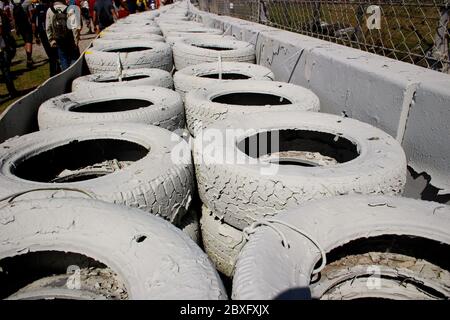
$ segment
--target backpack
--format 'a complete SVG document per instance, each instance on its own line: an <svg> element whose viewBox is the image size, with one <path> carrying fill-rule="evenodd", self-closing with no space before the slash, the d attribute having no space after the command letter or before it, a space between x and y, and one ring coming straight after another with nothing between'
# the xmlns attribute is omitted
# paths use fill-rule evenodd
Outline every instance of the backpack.
<svg viewBox="0 0 450 320"><path fill-rule="evenodd" d="M51 22L54 35L54 39L56 40L57 44L62 45L69 44L72 42L74 42L72 30L68 28L67 23L67 12L68 6L63 10L59 9L55 9L52 5L50 8L54 14L53 18Z"/></svg>

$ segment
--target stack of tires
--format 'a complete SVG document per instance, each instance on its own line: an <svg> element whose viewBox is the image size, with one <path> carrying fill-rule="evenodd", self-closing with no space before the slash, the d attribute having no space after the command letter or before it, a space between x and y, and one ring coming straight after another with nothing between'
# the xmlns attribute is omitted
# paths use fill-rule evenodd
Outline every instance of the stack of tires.
<svg viewBox="0 0 450 320"><path fill-rule="evenodd" d="M226 299L229 294L235 299L312 298L320 299L387 298L437 299L450 297L450 267L447 260L450 242L450 208L439 204L401 197L406 181L406 157L399 143L385 132L357 120L320 112L320 98L307 88L277 80L270 68L256 64L255 46L197 22L184 2L154 11L127 16L102 32L84 56L90 73L72 81L72 92L51 98L40 106L37 118L39 131L9 140L0 145L0 198L7 203L0 210L0 283L0 298L17 299L55 298L90 299ZM231 293L225 290L218 272L233 283ZM74 274L80 285L73 287Z"/></svg>
<svg viewBox="0 0 450 320"><path fill-rule="evenodd" d="M1 298L16 299L66 298L71 299L225 299L227 295L219 275L206 255L196 243L200 242L199 217L191 205L196 192L190 146L179 134L185 127L184 105L180 94L173 90L174 82L171 73L173 66L172 49L165 41L155 19L159 14L143 13L120 20L102 33L84 55L90 74L73 80L71 92L55 97L41 104L37 117L39 131L6 141L0 147L2 163L0 198L8 202L0 210L0 234ZM74 278L80 285L72 286Z"/></svg>

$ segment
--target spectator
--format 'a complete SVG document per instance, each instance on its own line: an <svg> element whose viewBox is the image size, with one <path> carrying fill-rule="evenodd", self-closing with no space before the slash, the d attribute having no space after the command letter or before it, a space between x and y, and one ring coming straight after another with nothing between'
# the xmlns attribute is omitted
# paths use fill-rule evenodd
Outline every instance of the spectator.
<svg viewBox="0 0 450 320"><path fill-rule="evenodd" d="M127 7L126 0L114 0L113 4L117 13L117 18L120 19L129 15L129 13Z"/></svg>
<svg viewBox="0 0 450 320"><path fill-rule="evenodd" d="M11 33L11 29L9 20L4 13L2 9L0 9L0 68L10 97L14 97L18 96L18 92L15 88L10 71L10 67L11 61L15 53L15 42L13 42L9 39L13 39ZM14 48L10 47L14 44Z"/></svg>
<svg viewBox="0 0 450 320"><path fill-rule="evenodd" d="M50 76L56 75L60 70L58 59L58 53L56 48L51 46L47 36L46 27L46 14L51 5L49 0L41 0L41 2L37 2L34 7L34 13L32 21L35 26L35 33L36 39L39 39L48 57L49 61Z"/></svg>
<svg viewBox="0 0 450 320"><path fill-rule="evenodd" d="M31 69L33 65L32 54L33 32L29 14L29 7L31 4L31 0L13 0L13 13L15 28L18 33L23 39L25 43L25 48L27 59L27 67Z"/></svg>
<svg viewBox="0 0 450 320"><path fill-rule="evenodd" d="M57 0L52 3L47 11L46 18L46 31L49 42L51 46L57 49L60 65L62 70L66 69L76 61L80 55L77 43L78 43L80 32L80 28L69 29L67 21L68 17L68 6L60 1L63 0Z"/></svg>
<svg viewBox="0 0 450 320"><path fill-rule="evenodd" d="M117 16L111 0L96 0L94 7L94 23L96 27L96 32L98 33L112 24L117 20Z"/></svg>
<svg viewBox="0 0 450 320"><path fill-rule="evenodd" d="M136 0L127 0L126 3L127 1L127 6L129 13L130 14L132 14L136 13Z"/></svg>
<svg viewBox="0 0 450 320"><path fill-rule="evenodd" d="M88 29L88 34L90 34L94 33L91 27L92 16L90 14L89 0L81 0L80 4L81 10L81 15ZM93 26L93 21L92 24Z"/></svg>
<svg viewBox="0 0 450 320"><path fill-rule="evenodd" d="M145 1L143 0L136 0L136 10L140 12L142 12L146 10L146 8Z"/></svg>

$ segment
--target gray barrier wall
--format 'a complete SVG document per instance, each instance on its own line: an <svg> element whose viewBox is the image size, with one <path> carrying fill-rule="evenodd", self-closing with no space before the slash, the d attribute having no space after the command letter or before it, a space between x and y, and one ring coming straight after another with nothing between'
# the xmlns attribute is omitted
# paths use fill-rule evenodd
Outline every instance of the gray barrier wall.
<svg viewBox="0 0 450 320"><path fill-rule="evenodd" d="M9 106L0 116L0 143L15 136L18 136L38 130L37 119L37 112L40 105L45 101L53 97L70 91L72 80L82 75L85 67L84 56L83 53L75 64L63 72L49 79L32 91Z"/></svg>
<svg viewBox="0 0 450 320"><path fill-rule="evenodd" d="M384 57L310 37L226 16L219 16L192 9L197 18L212 27L219 28L239 39L250 42L256 46L258 63L271 68L278 80L289 82L310 88L319 96L323 112L345 115L371 124L386 131L402 143L408 158L409 167L427 177L431 175L431 184L439 189L440 194L450 194L450 76L445 74Z"/></svg>

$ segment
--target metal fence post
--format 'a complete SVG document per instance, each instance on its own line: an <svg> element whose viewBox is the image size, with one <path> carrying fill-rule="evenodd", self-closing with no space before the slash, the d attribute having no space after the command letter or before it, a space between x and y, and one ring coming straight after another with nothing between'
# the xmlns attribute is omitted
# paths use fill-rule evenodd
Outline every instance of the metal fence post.
<svg viewBox="0 0 450 320"><path fill-rule="evenodd" d="M230 15L230 0L223 0L222 10L221 14L226 15Z"/></svg>
<svg viewBox="0 0 450 320"><path fill-rule="evenodd" d="M434 45L432 51L432 57L438 61L435 66L435 68L439 69L443 72L447 73L450 71L448 62L445 62L450 60L449 49L448 29L449 19L449 3L447 2L445 7L442 7L440 11L440 18L436 34L434 40Z"/></svg>
<svg viewBox="0 0 450 320"><path fill-rule="evenodd" d="M321 10L320 12L321 7L321 3L317 1L313 3L313 15L312 30L321 30Z"/></svg>
<svg viewBox="0 0 450 320"><path fill-rule="evenodd" d="M268 22L268 15L267 6L264 0L258 0L258 22L263 24L267 24Z"/></svg>
<svg viewBox="0 0 450 320"><path fill-rule="evenodd" d="M354 34L356 39L354 39L358 42L362 41L364 37L363 34L362 30L362 26L364 22L364 18L365 12L364 7L361 3L357 4L356 18L357 24L355 28L355 34Z"/></svg>

